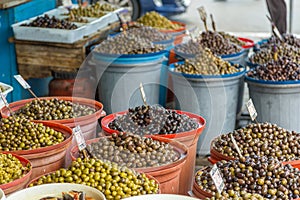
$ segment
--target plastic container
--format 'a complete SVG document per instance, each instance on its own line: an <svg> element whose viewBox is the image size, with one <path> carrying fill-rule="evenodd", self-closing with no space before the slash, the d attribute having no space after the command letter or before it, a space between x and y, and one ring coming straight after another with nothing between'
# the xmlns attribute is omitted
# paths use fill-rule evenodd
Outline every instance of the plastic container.
<svg viewBox="0 0 300 200"><path fill-rule="evenodd" d="M165 194L155 194L153 195L145 195L137 196L126 198L124 199L129 200L146 200L144 199L151 200L196 200L198 199L186 196L179 195Z"/></svg>
<svg viewBox="0 0 300 200"><path fill-rule="evenodd" d="M184 144L188 147L188 153L186 161L182 169L180 177L180 183L179 194L182 194L187 195L188 191L192 190L191 189L192 183L192 179L194 174L195 168L195 164L197 145L198 140L205 127L205 119L198 115L191 113L177 110L175 111L179 114L184 114L190 117L191 118L196 119L199 124L199 125L198 129L193 130L186 132L179 133L173 134L161 135L157 135L155 136L168 138L173 139ZM106 135L111 135L112 133L119 132L114 130L113 130L108 127L109 123L113 121L116 117L117 116L127 113L127 111L122 111L124 112L120 112L112 114L107 116L102 119L101 124L103 131Z"/></svg>
<svg viewBox="0 0 300 200"><path fill-rule="evenodd" d="M246 70L242 67L240 72L227 75L210 75L206 76L198 75L191 75L174 72L175 67L172 63L169 68L169 72L173 78L174 93L177 99L175 103L176 109L195 113L204 117L207 123L205 129L198 142L197 153L201 155L205 155L209 154L209 144L213 138L223 133L233 131L235 127L236 116L238 101L238 96L240 81Z"/></svg>
<svg viewBox="0 0 300 200"><path fill-rule="evenodd" d="M147 97L147 104L159 104L159 98L161 74L164 58L166 51L163 51L155 53L134 55L117 55L101 54L93 51L93 57L99 82L98 88L99 98L105 107L108 113L118 112L126 109L129 107L134 107L143 104L139 88L140 83L143 83L145 93Z"/></svg>
<svg viewBox="0 0 300 200"><path fill-rule="evenodd" d="M47 197L48 196L61 196L62 192L68 192L73 190L77 191L81 191L85 192L87 196L94 198L92 199L100 200L104 200L106 199L103 193L96 189L88 186L79 184L63 183L55 183L51 184L46 184L27 188L21 191L19 191L11 195L6 199L9 200L22 200L20 199L29 200L36 200Z"/></svg>
<svg viewBox="0 0 300 200"><path fill-rule="evenodd" d="M0 189L0 200L6 200L6 197L2 189Z"/></svg>
<svg viewBox="0 0 300 200"><path fill-rule="evenodd" d="M50 122L58 123L66 126L72 128L77 127L75 126L80 125L83 135L85 140L91 139L96 137L96 131L98 123L98 119L106 115L105 111L103 111L103 106L100 102L90 99L83 98L77 97L67 97L61 96L63 97L41 97L38 99L51 99L56 98L62 100L71 101L75 103L78 103L82 105L86 105L92 107L96 109L96 112L90 115L80 117L76 118L61 120L51 120ZM27 103L28 103L35 99L25 99L27 100L22 100L9 104L10 107L14 112L18 110L22 107ZM9 112L7 108L2 108L1 111L2 116L5 117L9 116ZM72 144L67 151L69 151L76 143L75 138L73 138L72 143ZM43 123L45 122L49 122L49 120L32 120L35 122L39 122ZM70 162L70 158L68 155L66 158L66 164L67 166Z"/></svg>
<svg viewBox="0 0 300 200"><path fill-rule="evenodd" d="M60 124L51 122L42 122L44 126L47 126L55 130L63 133L66 137L66 139L62 142L58 144L31 150L27 150L11 151L5 153L13 153L24 157L30 161L32 165L32 174L31 178L33 178L40 175L60 168L64 165L67 148L71 145L72 137L72 131L70 128Z"/></svg>
<svg viewBox="0 0 300 200"><path fill-rule="evenodd" d="M5 200L5 195L6 195L10 194L16 191L24 188L29 181L32 174L33 169L29 169L31 170L24 176L11 182L5 184L1 184L0 187L0 188L2 191L0 193L0 198L1 200L4 198ZM10 152L8 153L11 154L15 157L21 162L23 166L25 166L29 164L32 166L32 165L29 160L28 160L25 158L14 153L10 153ZM0 152L3 154L8 154L7 152ZM3 191L5 194L4 196Z"/></svg>
<svg viewBox="0 0 300 200"><path fill-rule="evenodd" d="M175 38L174 41L174 45L177 45L182 43L183 39L186 34L185 35L186 29L186 24L181 22L176 21L172 21L173 24L177 24L181 26L181 28L173 30L159 30L164 33L170 34Z"/></svg>
<svg viewBox="0 0 300 200"><path fill-rule="evenodd" d="M154 136L149 136L155 140L164 141L162 142L170 143L181 155L180 159L176 161L173 163L157 167L139 168L135 168L136 171L148 174L152 176L156 179L157 179L160 184L160 188L162 193L167 194L177 194L179 193L180 181L180 174L187 157L188 151L187 147L183 144L173 140L166 138ZM76 145L71 151L71 156L74 161L78 156L78 148ZM98 142L101 138L97 138L92 140L87 141L87 144Z"/></svg>
<svg viewBox="0 0 300 200"><path fill-rule="evenodd" d="M299 91L300 87L300 81L269 81L257 80L246 76L245 81L247 82L249 89L249 94L252 99L258 114L257 120L260 122L264 122L267 121L289 130L300 132L300 123L299 125L300 117L300 95Z"/></svg>
<svg viewBox="0 0 300 200"><path fill-rule="evenodd" d="M0 82L0 86L2 86L5 90L5 91L1 93L4 95L5 98L7 95L7 94L13 91L13 87L4 83ZM5 106L5 105L1 98L0 99L0 109Z"/></svg>

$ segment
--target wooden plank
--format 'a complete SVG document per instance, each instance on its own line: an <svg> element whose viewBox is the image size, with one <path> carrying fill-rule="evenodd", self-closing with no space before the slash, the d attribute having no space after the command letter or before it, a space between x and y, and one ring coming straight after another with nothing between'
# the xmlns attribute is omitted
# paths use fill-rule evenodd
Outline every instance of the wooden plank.
<svg viewBox="0 0 300 200"><path fill-rule="evenodd" d="M13 7L30 1L32 0L0 0L0 9L5 9Z"/></svg>
<svg viewBox="0 0 300 200"><path fill-rule="evenodd" d="M23 57L17 56L17 63L20 64L24 64L31 65L29 64L36 65L46 66L63 67L72 67L70 68L76 67L80 67L83 61L81 58L75 58L77 59L65 57L58 57L52 58L54 57L49 57L48 59L33 57Z"/></svg>

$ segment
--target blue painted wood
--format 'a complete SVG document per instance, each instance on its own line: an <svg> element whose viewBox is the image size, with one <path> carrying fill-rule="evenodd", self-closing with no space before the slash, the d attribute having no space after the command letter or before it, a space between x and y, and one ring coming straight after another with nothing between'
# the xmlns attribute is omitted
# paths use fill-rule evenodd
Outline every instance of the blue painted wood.
<svg viewBox="0 0 300 200"><path fill-rule="evenodd" d="M56 7L56 0L33 0L29 2L24 4L23 4L7 9L0 10L0 81L13 86L14 91L8 95L7 99L9 102L16 101L22 99L24 95L28 91L24 91L14 79L12 75L18 74L16 59L15 46L13 43L9 43L8 40L11 37L13 37L13 32L11 26L13 24L41 14Z"/></svg>

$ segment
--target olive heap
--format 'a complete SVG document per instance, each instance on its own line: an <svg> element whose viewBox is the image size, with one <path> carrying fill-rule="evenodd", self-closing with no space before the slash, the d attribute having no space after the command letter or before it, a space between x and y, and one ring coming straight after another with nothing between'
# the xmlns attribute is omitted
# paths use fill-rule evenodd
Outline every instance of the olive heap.
<svg viewBox="0 0 300 200"><path fill-rule="evenodd" d="M200 44L204 47L209 48L212 52L213 54L218 55L223 55L234 54L239 52L243 49L237 45L232 43L228 40L218 33L216 32L208 31L206 32L202 32L199 38L198 39Z"/></svg>
<svg viewBox="0 0 300 200"><path fill-rule="evenodd" d="M221 32L217 32L224 38L227 39L231 42L239 46L243 46L247 44L245 42L238 39L237 37L227 33L220 31Z"/></svg>
<svg viewBox="0 0 300 200"><path fill-rule="evenodd" d="M134 171L128 168L124 167L120 167L114 163L104 162L100 160L94 159L81 159L79 158L75 161L73 161L68 169L63 168L53 173L44 176L40 178L35 182L30 184L30 187L36 185L51 183L74 183L81 184L93 187L99 190L105 195L107 200L117 200L132 196L142 195L147 194L154 194L158 193L158 184L153 180L148 178L145 174L141 174Z"/></svg>
<svg viewBox="0 0 300 200"><path fill-rule="evenodd" d="M216 193L215 196L214 196L210 198L205 198L205 200L265 200L267 199L258 194L251 194L244 191L238 192L234 191L235 194L231 197L230 197L228 193L224 192L222 194Z"/></svg>
<svg viewBox="0 0 300 200"><path fill-rule="evenodd" d="M155 167L164 165L172 163L176 161L180 158L180 155L170 144L149 138L139 136L121 132L120 134L113 133L111 138L101 138L98 142L86 146L91 158L92 157L105 161L110 161L116 163L120 166L125 166L131 168L138 168ZM80 152L80 157L84 158L83 152Z"/></svg>
<svg viewBox="0 0 300 200"><path fill-rule="evenodd" d="M161 45L154 45L151 40L134 35L130 34L126 34L124 33L116 36L112 38L109 38L104 41L98 45L95 49L96 52L108 54L115 54L119 55L126 54L143 54L159 52L163 50L165 48Z"/></svg>
<svg viewBox="0 0 300 200"><path fill-rule="evenodd" d="M183 27L178 24L175 24L171 21L165 17L154 11L150 11L152 12L148 12L137 20L137 21L145 26L147 26L155 28L161 30L175 30Z"/></svg>
<svg viewBox="0 0 300 200"><path fill-rule="evenodd" d="M65 19L66 20L68 21L71 22L86 23L88 23L88 19L82 18L83 17L74 16L70 16Z"/></svg>
<svg viewBox="0 0 300 200"><path fill-rule="evenodd" d="M270 62L266 64L261 66L257 66L254 70L249 71L247 74L248 77L254 78L259 80L276 81L296 81L300 80L300 64L293 62L291 59L283 57L284 58L281 58L277 61Z"/></svg>
<svg viewBox="0 0 300 200"><path fill-rule="evenodd" d="M215 56L209 49L205 48L203 52L196 55L195 58L189 59L185 59L185 61L183 64L175 63L175 71L187 74L208 75L218 75L231 74L235 73L239 71L238 66L239 65L231 65L229 62L225 61L219 57Z"/></svg>
<svg viewBox="0 0 300 200"><path fill-rule="evenodd" d="M15 180L21 178L27 174L30 171L31 167L29 163L27 166L23 166L21 162L15 157L11 154L4 154L0 153L0 185L5 184L6 184Z"/></svg>
<svg viewBox="0 0 300 200"><path fill-rule="evenodd" d="M75 17L89 17L98 18L103 16L107 14L107 12L111 12L117 9L113 6L107 3L103 3L97 2L97 3L90 5L86 7L79 6L78 8L73 8L65 15L67 15L72 18Z"/></svg>
<svg viewBox="0 0 300 200"><path fill-rule="evenodd" d="M175 46L175 50L179 55L182 54L190 54L195 55L200 53L203 52L203 48L204 49L199 43L199 42L191 40L188 41L188 42Z"/></svg>
<svg viewBox="0 0 300 200"><path fill-rule="evenodd" d="M44 16L40 16L33 20L32 22L23 24L21 26L37 27L44 28L51 28L60 29L73 30L78 28L79 27L75 24L71 23L66 20L62 19L59 19L55 17L54 16L50 17L46 14Z"/></svg>
<svg viewBox="0 0 300 200"><path fill-rule="evenodd" d="M251 63L258 64L262 65L280 58L285 57L289 58L291 60L300 64L300 48L295 47L287 44L281 44L283 45L275 46L269 46L269 48L264 48L257 52L251 56L250 56L249 60Z"/></svg>
<svg viewBox="0 0 300 200"><path fill-rule="evenodd" d="M123 115L118 116L107 126L111 129L123 132L128 132L139 135L154 134L171 134L189 131L199 128L199 123L195 120L183 114L179 114L174 111L170 110L166 110L163 108L156 106L143 105L133 108L129 108L128 113Z"/></svg>
<svg viewBox="0 0 300 200"><path fill-rule="evenodd" d="M33 123L26 119L22 118L17 118L10 117L6 118L2 118L0 122L0 151L5 151L30 150L53 145L58 144L64 141L65 137L62 133L48 127L47 127L40 123Z"/></svg>
<svg viewBox="0 0 300 200"><path fill-rule="evenodd" d="M300 48L300 38L298 38L295 36L291 34L285 34L281 35L283 36L283 42L286 43L286 44ZM282 41L275 36L274 35L270 37L267 41L267 42L261 45L260 44L260 48L268 48L268 47L273 45L274 44L280 45L282 42Z"/></svg>
<svg viewBox="0 0 300 200"><path fill-rule="evenodd" d="M260 156L275 157L281 161L290 161L295 160L300 158L300 135L295 132L290 132L274 124L266 123L262 123L258 124L250 124L243 128L236 130L231 133L221 135L215 139L212 143L212 147L217 151L222 154L226 156L237 158L239 157L238 153L235 148L231 140L230 134L234 137L241 152L243 156L252 156L256 155Z"/></svg>
<svg viewBox="0 0 300 200"><path fill-rule="evenodd" d="M58 120L75 118L92 114L96 112L94 108L69 101L62 100L55 98L51 98L53 99L41 99L39 100L35 99L28 103L17 111L16 110L15 115L21 117L19 118L23 118L33 120Z"/></svg>
<svg viewBox="0 0 300 200"><path fill-rule="evenodd" d="M172 38L170 35L166 34L163 33L154 28L150 27L143 27L145 26L138 28L132 28L127 31L127 34L135 35L142 38L145 38L152 41L153 42L158 42L162 41L171 40Z"/></svg>
<svg viewBox="0 0 300 200"><path fill-rule="evenodd" d="M222 196L227 195L232 198L236 195L235 191L242 191L253 194L258 194L268 199L284 200L300 198L300 171L296 168L294 168L290 165L284 165L274 158L252 156L254 157L245 157L235 160L218 162L217 165L223 178L225 184ZM196 175L195 180L199 188L214 195L217 193L216 187L210 175L211 167L209 167L202 171L198 171Z"/></svg>

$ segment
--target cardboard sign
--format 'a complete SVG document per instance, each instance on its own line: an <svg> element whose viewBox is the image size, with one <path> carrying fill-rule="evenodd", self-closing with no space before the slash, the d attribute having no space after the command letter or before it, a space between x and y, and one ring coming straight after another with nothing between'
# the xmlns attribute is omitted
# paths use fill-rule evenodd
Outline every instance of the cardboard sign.
<svg viewBox="0 0 300 200"><path fill-rule="evenodd" d="M253 103L252 99L249 99L246 105L247 108L250 115L252 121L253 121L255 120L257 116L257 112Z"/></svg>
<svg viewBox="0 0 300 200"><path fill-rule="evenodd" d="M216 164L215 164L210 172L210 174L214 183L216 187L218 192L221 194L223 190L225 185L223 179L219 170Z"/></svg>
<svg viewBox="0 0 300 200"><path fill-rule="evenodd" d="M21 75L14 75L14 77L24 89L30 89L31 87L24 79Z"/></svg>
<svg viewBox="0 0 300 200"><path fill-rule="evenodd" d="M79 148L79 151L81 151L86 148L86 143L81 130L80 126L75 126L77 127L73 128L73 134L76 140L78 148Z"/></svg>

